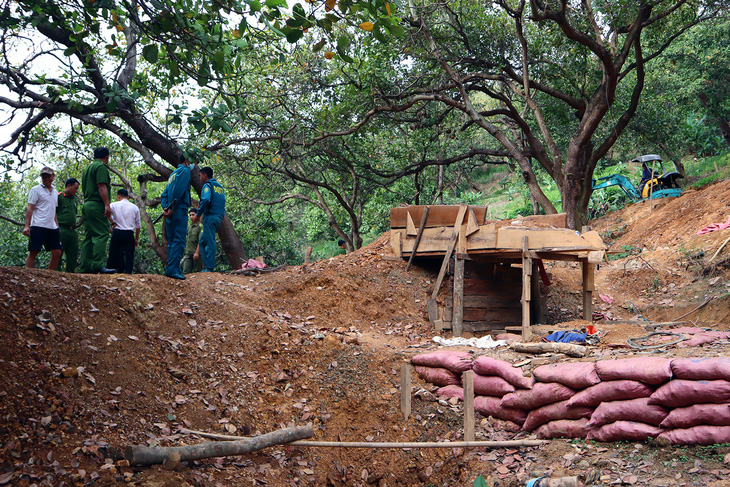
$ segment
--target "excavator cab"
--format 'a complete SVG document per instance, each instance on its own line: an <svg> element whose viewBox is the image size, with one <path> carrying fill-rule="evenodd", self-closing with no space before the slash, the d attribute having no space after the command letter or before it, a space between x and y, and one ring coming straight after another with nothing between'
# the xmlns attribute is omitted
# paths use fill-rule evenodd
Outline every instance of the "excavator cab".
<svg viewBox="0 0 730 487"><path fill-rule="evenodd" d="M672 162L672 171L666 171L660 155L650 154L638 157L632 160L632 162L637 162L642 164L642 177L638 189L641 199L646 199L651 196L655 198L659 197L678 196L682 194L677 180L684 177L676 170L676 165Z"/></svg>
<svg viewBox="0 0 730 487"><path fill-rule="evenodd" d="M660 155L651 154L638 157L630 161L641 163L643 168L641 181L637 189L624 175L616 174L591 180L593 190L602 189L612 186L619 186L630 199L635 202L650 198L654 199L668 197L676 197L681 195L681 190L677 180L684 177L676 169L676 167L672 161L672 171L666 171Z"/></svg>

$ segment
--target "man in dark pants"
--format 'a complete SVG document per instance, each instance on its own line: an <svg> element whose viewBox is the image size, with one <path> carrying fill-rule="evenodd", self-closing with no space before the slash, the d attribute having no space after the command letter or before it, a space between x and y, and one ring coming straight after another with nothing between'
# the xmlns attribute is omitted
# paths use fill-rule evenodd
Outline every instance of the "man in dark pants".
<svg viewBox="0 0 730 487"><path fill-rule="evenodd" d="M79 272L84 273L112 273L116 270L105 267L106 259L107 243L109 236L109 225L108 218L111 214L109 193L110 183L110 175L108 167L109 159L109 152L107 148L102 147L94 149L94 160L85 170L82 177L82 188L84 199L84 204L82 208L82 215L84 223L85 233L81 248Z"/></svg>
<svg viewBox="0 0 730 487"><path fill-rule="evenodd" d="M209 167L203 167L200 171L200 179L203 184L200 203L193 221L196 223L202 219L203 225L203 230L200 239L199 244L201 255L203 259L203 272L214 272L215 267L216 247L216 235L225 214L225 193L222 186L213 178L213 170Z"/></svg>
<svg viewBox="0 0 730 487"><path fill-rule="evenodd" d="M164 272L165 276L177 279L185 279L180 264L185 248L188 219L188 209L191 203L190 192L191 171L189 162L184 155L181 155L176 170L171 174L166 187L161 196L161 203L164 209L164 213L168 244L168 258L166 267Z"/></svg>
<svg viewBox="0 0 730 487"><path fill-rule="evenodd" d="M188 215L191 221L187 233L185 250L182 267L183 274L189 274L195 272L201 272L202 270L203 261L200 257L199 241L202 230L202 225L194 221L196 214L196 210L191 208Z"/></svg>
<svg viewBox="0 0 730 487"><path fill-rule="evenodd" d="M34 268L36 257L43 247L51 252L51 259L49 265L49 270L55 270L61 257L61 249L60 234L56 214L56 210L58 203L58 194L52 184L55 177L54 171L49 167L43 167L40 173L42 183L30 189L24 226L22 234L29 237L28 254L26 261L26 268Z"/></svg>
<svg viewBox="0 0 730 487"><path fill-rule="evenodd" d="M62 256L65 257L65 271L71 273L75 272L78 260L79 245L78 234L76 229L78 209L78 202L76 195L80 185L79 181L74 178L69 178L65 184L65 190L58 193L58 197L57 218L60 230L60 238L62 246Z"/></svg>
<svg viewBox="0 0 730 487"><path fill-rule="evenodd" d="M138 244L141 225L139 208L129 201L129 192L123 188L117 191L117 201L111 204L112 214L110 218L113 228L111 237L107 267L129 274L133 273L134 252Z"/></svg>

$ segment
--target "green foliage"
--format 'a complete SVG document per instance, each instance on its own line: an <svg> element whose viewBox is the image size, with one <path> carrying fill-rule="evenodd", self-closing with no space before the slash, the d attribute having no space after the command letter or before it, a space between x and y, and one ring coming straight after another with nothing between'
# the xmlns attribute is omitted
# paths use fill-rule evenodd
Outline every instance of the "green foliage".
<svg viewBox="0 0 730 487"><path fill-rule="evenodd" d="M622 245L622 252L609 254L607 256L607 260L616 260L640 253L642 249L629 245Z"/></svg>
<svg viewBox="0 0 730 487"><path fill-rule="evenodd" d="M706 115L701 117L694 113L689 113L682 124L681 127L683 138L688 145L687 150L700 156L706 156L716 154L725 144L724 139L718 134L717 128L708 124Z"/></svg>
<svg viewBox="0 0 730 487"><path fill-rule="evenodd" d="M479 475L475 480L473 484L473 487L489 487L486 482L486 481L482 475Z"/></svg>

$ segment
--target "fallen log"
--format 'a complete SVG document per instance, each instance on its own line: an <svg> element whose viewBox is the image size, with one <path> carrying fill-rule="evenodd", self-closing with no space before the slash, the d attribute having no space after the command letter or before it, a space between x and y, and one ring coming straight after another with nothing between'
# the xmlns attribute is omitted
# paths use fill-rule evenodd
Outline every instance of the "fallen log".
<svg viewBox="0 0 730 487"><path fill-rule="evenodd" d="M146 465L177 463L187 461L226 456L240 455L275 445L289 443L313 436L313 429L311 425L287 428L258 436L235 441L208 442L195 445L189 445L177 447L157 447L135 446L131 445L126 448L125 457L131 465L147 466Z"/></svg>
<svg viewBox="0 0 730 487"><path fill-rule="evenodd" d="M291 442L286 446L309 447L327 447L350 448L393 448L397 449L406 448L501 448L539 446L550 441L548 440L532 440L527 439L523 440L483 441L426 442L345 442L323 441L310 441L302 440ZM193 430L189 430L183 429L182 432L191 434L207 438L227 441L243 439L248 439L245 437L224 435Z"/></svg>
<svg viewBox="0 0 730 487"><path fill-rule="evenodd" d="M584 346L567 343L554 342L532 343L524 343L519 342L511 344L511 348L515 351L523 353L538 354L551 352L556 353L563 353L570 356L577 357L584 357L587 352L587 348Z"/></svg>

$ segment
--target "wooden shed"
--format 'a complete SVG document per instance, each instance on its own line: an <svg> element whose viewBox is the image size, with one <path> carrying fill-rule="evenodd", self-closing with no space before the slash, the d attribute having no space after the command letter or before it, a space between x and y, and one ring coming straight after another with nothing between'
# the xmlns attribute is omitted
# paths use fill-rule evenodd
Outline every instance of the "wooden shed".
<svg viewBox="0 0 730 487"><path fill-rule="evenodd" d="M548 280L542 262L546 260L561 260L581 262L583 282L583 317L589 321L593 315L591 304L595 267L604 258L606 247L599 234L586 227L580 232L566 228L566 214L524 217L500 221L487 221L487 208L483 206L406 206L391 209L391 245L395 254L409 261L409 268L414 258L441 259L441 266L431 298L428 302L429 319L436 329L452 329L455 336L460 336L465 331L521 331L523 340L530 340L530 326L540 315L539 280ZM448 302L439 307L437 297L450 263L453 267L453 284Z"/></svg>

